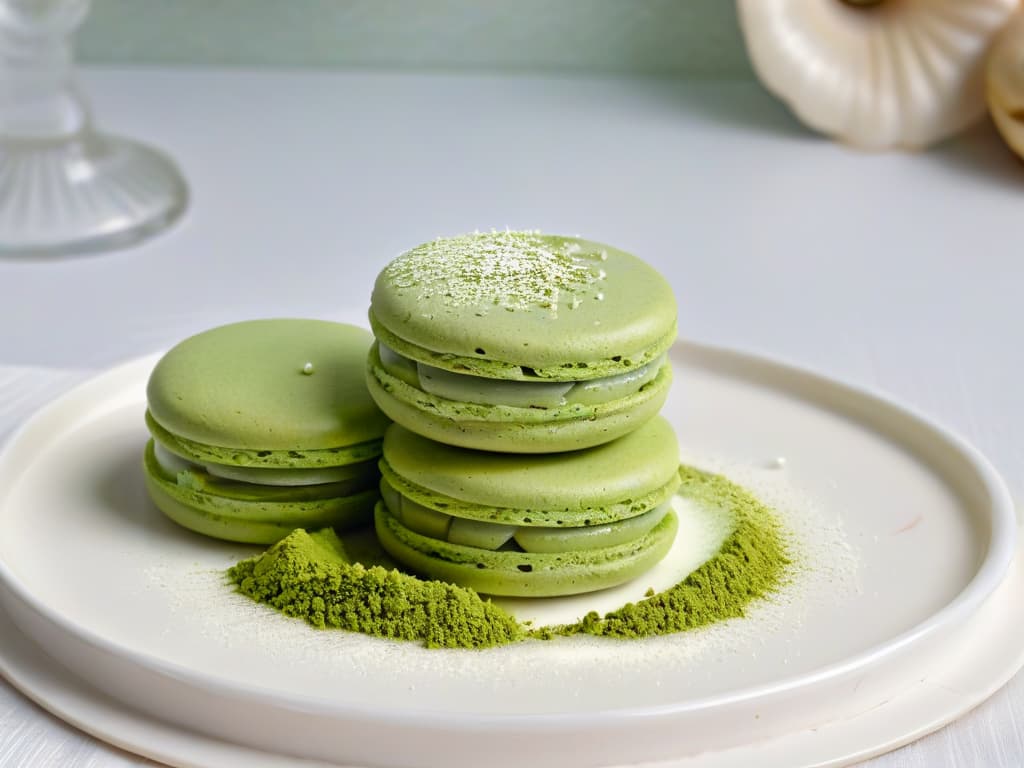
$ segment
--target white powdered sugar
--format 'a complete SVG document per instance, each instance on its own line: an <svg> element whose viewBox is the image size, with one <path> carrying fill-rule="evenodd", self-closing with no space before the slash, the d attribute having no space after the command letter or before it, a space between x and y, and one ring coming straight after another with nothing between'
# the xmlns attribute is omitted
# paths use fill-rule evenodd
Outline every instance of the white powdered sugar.
<svg viewBox="0 0 1024 768"><path fill-rule="evenodd" d="M571 239L544 236L536 232L495 231L447 238L439 238L411 250L394 260L384 271L385 276L396 289L415 289L419 300L439 300L447 307L495 308L513 311L539 307L556 313L563 302L571 309L579 306L580 296L592 293L592 287L606 278L606 272L594 265L599 256L588 259L579 243Z"/></svg>

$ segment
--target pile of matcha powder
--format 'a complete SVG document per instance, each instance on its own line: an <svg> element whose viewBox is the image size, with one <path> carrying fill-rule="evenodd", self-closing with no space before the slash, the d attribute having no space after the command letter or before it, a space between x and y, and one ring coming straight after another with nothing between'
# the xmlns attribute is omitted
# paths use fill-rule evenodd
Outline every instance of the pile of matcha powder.
<svg viewBox="0 0 1024 768"><path fill-rule="evenodd" d="M593 612L574 624L529 629L508 612L469 589L437 581L425 580L379 565L365 566L349 555L345 543L330 529L309 533L298 529L262 554L239 563L227 571L228 578L242 594L321 629L337 628L379 637L419 642L430 648L484 648L515 642L531 637L541 639L580 634L625 638L641 638L693 629L726 619L741 617L752 602L767 597L783 584L791 564L790 546L774 513L749 493L722 476L682 466L680 495L731 517L734 526L717 553L677 585L602 616Z"/></svg>
<svg viewBox="0 0 1024 768"><path fill-rule="evenodd" d="M386 638L421 641L428 647L488 647L516 641L525 637L525 630L515 618L492 603L481 599L474 591L437 581L424 580L381 566L366 567L348 558L343 543L331 528L309 534L299 528L259 556L239 563L228 571L228 575L242 593L287 615L301 618L317 628L338 628Z"/></svg>

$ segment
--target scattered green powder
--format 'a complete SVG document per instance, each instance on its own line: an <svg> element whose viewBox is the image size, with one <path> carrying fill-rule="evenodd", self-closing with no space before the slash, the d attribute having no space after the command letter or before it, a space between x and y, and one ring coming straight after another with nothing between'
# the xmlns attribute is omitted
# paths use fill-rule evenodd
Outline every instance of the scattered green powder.
<svg viewBox="0 0 1024 768"><path fill-rule="evenodd" d="M752 602L767 597L784 583L791 559L785 535L774 513L749 493L722 476L682 466L680 495L731 517L735 527L716 554L678 584L658 594L649 589L646 599L601 616L594 611L575 624L529 629L504 610L466 588L418 578L381 565L366 566L350 558L342 541L329 529L312 533L297 530L259 556L237 563L226 574L240 592L287 615L301 618L317 628L338 628L379 637L422 642L427 648L480 648L512 643L526 638L547 639L562 635L586 634L617 638L638 638L679 632L742 616ZM356 536L361 558L369 562L389 562L364 537Z"/></svg>
<svg viewBox="0 0 1024 768"><path fill-rule="evenodd" d="M682 485L677 493L699 504L715 508L733 517L735 528L723 543L717 554L676 585L636 603L631 603L602 617L593 611L575 624L541 629L545 636L583 634L622 638L637 638L673 633L700 627L727 619L742 617L751 603L769 595L781 585L791 561L785 535L774 513L747 491L722 476L708 473L684 465L680 469Z"/></svg>

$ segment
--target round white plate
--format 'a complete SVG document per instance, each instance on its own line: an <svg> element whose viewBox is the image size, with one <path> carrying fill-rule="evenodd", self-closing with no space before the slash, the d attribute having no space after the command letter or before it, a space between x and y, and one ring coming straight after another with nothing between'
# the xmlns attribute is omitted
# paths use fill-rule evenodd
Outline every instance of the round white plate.
<svg viewBox="0 0 1024 768"><path fill-rule="evenodd" d="M938 729L988 697L1010 679L1024 661L1024 569L1021 565L1020 547L1009 575L970 623L966 621L944 647L946 664L932 665L911 661L906 676L913 681L905 690L856 715L810 729L797 730L766 742L670 761L673 768L823 768L850 764L888 751ZM100 739L147 757L184 768L280 768L297 765L294 759L204 736L145 715L105 695L67 673L18 630L0 608L0 674L47 710ZM301 762L307 768L334 764ZM650 763L643 768L660 768Z"/></svg>
<svg viewBox="0 0 1024 768"><path fill-rule="evenodd" d="M152 718L257 750L341 762L393 765L586 765L658 760L737 748L851 718L914 688L930 664L940 665L957 643L964 624L1000 585L1014 554L1016 523L1006 490L987 462L963 442L898 406L824 378L738 353L678 343L672 354L678 377L665 413L676 426L688 458L726 460L756 487L799 489L800 495L780 496L803 509L808 561L828 568L829 558L857 561L854 589L838 584L827 594L796 590L769 612L707 631L631 643L610 643L584 638L474 652L440 652L338 632L321 633L266 611L227 590L216 573L253 549L202 539L165 521L146 500L140 477L145 382L155 357L129 363L81 386L37 415L12 439L0 458L0 580L4 605L21 631L86 682ZM936 726L979 700L965 694L954 707L903 726L904 737ZM824 553L813 530L832 531L840 523L853 550ZM973 637L968 654L992 655L1004 636ZM978 685L986 691L1018 660L1016 653ZM757 469L776 456L786 457L785 469Z"/></svg>

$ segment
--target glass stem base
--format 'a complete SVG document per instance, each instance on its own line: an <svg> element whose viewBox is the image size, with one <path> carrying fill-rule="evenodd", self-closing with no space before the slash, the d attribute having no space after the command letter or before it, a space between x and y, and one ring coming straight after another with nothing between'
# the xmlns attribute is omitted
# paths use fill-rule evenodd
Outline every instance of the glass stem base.
<svg viewBox="0 0 1024 768"><path fill-rule="evenodd" d="M161 152L132 140L90 132L65 139L53 140L0 138L0 256L64 255L107 250L130 246L166 228L180 216L186 205L188 188L173 162Z"/></svg>

